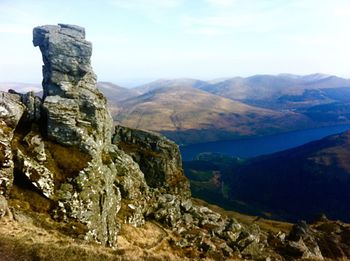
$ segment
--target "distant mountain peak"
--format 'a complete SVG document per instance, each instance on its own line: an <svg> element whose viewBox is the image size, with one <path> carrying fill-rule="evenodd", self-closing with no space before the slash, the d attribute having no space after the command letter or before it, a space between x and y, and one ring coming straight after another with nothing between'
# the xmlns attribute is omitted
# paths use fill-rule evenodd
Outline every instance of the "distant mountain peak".
<svg viewBox="0 0 350 261"><path fill-rule="evenodd" d="M326 79L331 77L335 77L335 76L327 74L319 73L314 73L316 74L311 74L303 76L303 80L312 81L316 81Z"/></svg>

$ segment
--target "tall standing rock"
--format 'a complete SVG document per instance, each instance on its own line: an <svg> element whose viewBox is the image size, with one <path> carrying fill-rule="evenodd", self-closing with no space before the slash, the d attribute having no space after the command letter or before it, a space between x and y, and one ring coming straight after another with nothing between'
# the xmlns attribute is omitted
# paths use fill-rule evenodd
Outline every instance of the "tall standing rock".
<svg viewBox="0 0 350 261"><path fill-rule="evenodd" d="M32 160L33 158L20 151L18 155L19 164L22 171L45 196L55 201L58 207L57 216L67 220L73 219L85 224L87 228L86 239L95 240L108 245L115 245L119 226L116 221L116 215L120 208L121 195L119 189L115 186L117 170L112 157L116 147L111 144L112 119L106 105L106 100L96 87L96 77L90 65L90 59L92 52L92 44L85 40L85 32L84 28L72 25L59 24L58 26L49 25L33 28L33 44L40 47L44 63L43 70L43 87L44 91L42 109L42 120L44 143L40 145L48 156L42 155L41 160ZM36 145L32 141L41 141L41 138L28 133L27 141L30 146ZM49 164L50 158L54 160Z"/></svg>
<svg viewBox="0 0 350 261"><path fill-rule="evenodd" d="M39 46L42 54L44 64L43 68L44 110L44 116L47 122L46 131L46 135L51 139L63 145L73 145L78 146L86 152L90 153L95 152L101 148L102 143L110 143L112 124L112 119L106 105L106 99L96 87L96 76L93 71L90 64L90 60L92 53L92 44L85 40L85 31L82 27L71 25L60 24L56 26L51 25L36 27L33 32L33 42L34 46Z"/></svg>
<svg viewBox="0 0 350 261"><path fill-rule="evenodd" d="M138 131L126 130L117 134L123 144L112 144L112 132L113 122L106 105L106 100L96 87L96 77L91 68L90 61L92 50L91 43L85 40L85 33L83 28L77 26L60 24L56 26L49 25L33 28L33 44L39 46L43 57L43 86L44 92L41 115L42 134L32 131L25 136L24 141L28 145L26 149L18 149L17 154L18 168L43 195L56 203L56 216L69 221L73 219L85 224L87 229L86 239L95 240L108 245L115 245L120 224L117 220L138 226L144 224L145 216L154 217L158 220L165 221L173 226L181 222L183 208L188 212L191 208L189 184L183 173L178 148L175 144L157 135ZM127 145L140 147L140 150L130 151ZM125 138L130 133L137 143Z"/></svg>

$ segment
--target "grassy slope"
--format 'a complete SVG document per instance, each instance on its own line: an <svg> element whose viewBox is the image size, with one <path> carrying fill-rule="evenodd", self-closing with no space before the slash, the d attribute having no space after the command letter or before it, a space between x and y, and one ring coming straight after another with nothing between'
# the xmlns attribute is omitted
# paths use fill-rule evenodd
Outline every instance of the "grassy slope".
<svg viewBox="0 0 350 261"><path fill-rule="evenodd" d="M122 101L120 105L121 110L113 117L117 122L130 127L145 129L163 132L179 143L183 143L220 140L220 139L238 137L244 135L249 135L266 134L281 131L289 130L293 121L305 124L307 120L299 115L294 113L284 113L250 106L240 102L231 100L189 87L169 87L148 92L140 96Z"/></svg>
<svg viewBox="0 0 350 261"><path fill-rule="evenodd" d="M339 219L349 222L350 211L348 205L350 198L349 188L350 184L350 131L337 135L333 135L317 141L292 149L270 155L260 157L238 164L232 159L231 165L224 164L220 165L220 161L213 159L214 164L198 164L184 162L185 173L190 177L194 196L200 197L230 209L234 209L255 215L295 221L299 219L306 219L311 220L323 213L333 219ZM210 177L203 181L195 177L202 172L213 172L219 170L221 174L219 186L212 181ZM223 193L223 184L228 189Z"/></svg>

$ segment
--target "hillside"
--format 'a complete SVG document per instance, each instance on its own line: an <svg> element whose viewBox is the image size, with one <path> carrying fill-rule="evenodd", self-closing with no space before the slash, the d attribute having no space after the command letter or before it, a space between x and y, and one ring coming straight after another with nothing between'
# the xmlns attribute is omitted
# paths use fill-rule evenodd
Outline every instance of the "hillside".
<svg viewBox="0 0 350 261"><path fill-rule="evenodd" d="M350 80L330 75L316 74L303 76L284 74L275 76L271 75L257 75L245 78L239 77L206 82L193 79L180 79L158 80L131 90L138 94L118 102L112 109L116 122L124 125L161 132L178 143L182 144L232 139L247 136L264 135L299 129L344 124L350 123ZM111 95L106 92L107 98ZM268 113L272 117L266 117Z"/></svg>
<svg viewBox="0 0 350 261"><path fill-rule="evenodd" d="M350 212L349 206L350 194L349 190L350 182L350 131L341 134L332 136L292 149L278 153L250 160L241 165L231 166L224 179L230 188L229 197L236 200L241 201L261 211L283 219L294 220L305 218L310 220L323 213L330 217L343 220L349 222Z"/></svg>
<svg viewBox="0 0 350 261"><path fill-rule="evenodd" d="M114 105L118 105L118 102L129 98L138 95L138 93L136 90L119 86L110 82L97 82L97 87L107 98L108 96L108 102L109 102Z"/></svg>
<svg viewBox="0 0 350 261"><path fill-rule="evenodd" d="M187 78L181 78L177 79L161 79L142 85L138 87L132 88L140 94L144 94L151 91L161 88L176 87L187 87L200 88L205 86L208 85L208 82L203 81L195 79Z"/></svg>
<svg viewBox="0 0 350 261"><path fill-rule="evenodd" d="M194 143L204 141L213 141L223 139L237 138L241 136L260 135L289 130L294 127L295 123L300 126L307 123L307 119L294 113L282 113L247 105L238 101L234 101L199 90L188 86L169 87L159 88L141 95L120 102L120 111L113 117L115 121L121 124L135 128L141 128L160 132L180 143Z"/></svg>
<svg viewBox="0 0 350 261"><path fill-rule="evenodd" d="M321 74L315 74L303 76L284 74L278 75L256 75L246 78L238 77L229 79L213 84L208 84L199 88L211 93L235 100L246 101L258 103L260 101L272 101L286 95L302 95L305 90L322 89L329 88L350 87L350 80L349 80L334 76Z"/></svg>
<svg viewBox="0 0 350 261"><path fill-rule="evenodd" d="M121 101L138 95L138 92L132 89L125 88L109 82L99 82L97 83L97 87L107 98L107 100L108 106L112 114L113 115L117 114L120 109L120 103Z"/></svg>

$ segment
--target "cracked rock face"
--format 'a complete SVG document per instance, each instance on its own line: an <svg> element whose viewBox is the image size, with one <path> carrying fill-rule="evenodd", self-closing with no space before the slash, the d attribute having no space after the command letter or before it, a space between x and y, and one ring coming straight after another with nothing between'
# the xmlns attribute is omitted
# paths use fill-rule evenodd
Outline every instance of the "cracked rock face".
<svg viewBox="0 0 350 261"><path fill-rule="evenodd" d="M44 101L43 106L44 116L47 122L46 133L49 138L63 145L77 146L89 153L93 153L101 147L102 143L109 143L110 141L112 126L112 119L106 105L106 100L96 87L96 76L93 71L90 64L90 60L92 52L92 44L85 39L85 32L84 28L72 25L59 24L58 26L48 25L34 28L33 33L33 42L34 46L39 46L42 54L44 64L43 69L43 79Z"/></svg>
<svg viewBox="0 0 350 261"><path fill-rule="evenodd" d="M161 135L147 131L139 130L118 125L115 129L115 133L113 137L113 143L121 148L137 162L145 176L145 179L149 187L159 189L166 193L177 195L185 199L191 197L191 193L189 183L183 172L182 166L181 155L180 156L178 145Z"/></svg>
<svg viewBox="0 0 350 261"><path fill-rule="evenodd" d="M85 29L77 26L60 24L56 26L50 25L33 28L33 44L40 47L44 63L43 70L43 87L44 93L42 107L43 134L51 141L41 144L40 137L27 137L36 149L37 155L30 160L18 151L19 164L22 171L45 196L57 202L56 216L66 220L75 219L86 225L88 230L85 238L89 240L95 240L114 247L119 227L115 218L120 208L120 195L119 188L115 185L117 169L110 154L112 153L111 142L112 119L106 105L106 100L96 87L96 77L90 65L90 59L92 52L92 44L85 40ZM52 164L45 164L46 152L48 159L52 159ZM69 157L75 160L76 164L71 164Z"/></svg>

